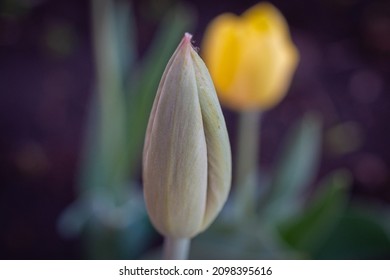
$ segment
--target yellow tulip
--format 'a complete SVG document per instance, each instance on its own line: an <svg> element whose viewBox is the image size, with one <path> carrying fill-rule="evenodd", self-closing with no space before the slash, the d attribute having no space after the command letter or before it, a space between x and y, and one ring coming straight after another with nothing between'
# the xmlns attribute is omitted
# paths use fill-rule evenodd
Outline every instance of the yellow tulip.
<svg viewBox="0 0 390 280"><path fill-rule="evenodd" d="M226 201L230 189L231 177L231 154L229 140L223 114L211 78L205 65L191 44L191 35L186 34L168 63L161 80L149 119L144 148L143 159L143 174L144 194L147 210L153 224L157 230L165 236L175 238L191 238L208 227L216 217Z"/></svg>
<svg viewBox="0 0 390 280"><path fill-rule="evenodd" d="M287 23L279 11L272 5L268 3L261 3L252 7L240 16L227 13L219 16L211 22L206 31L202 47L202 53L216 87L220 102L233 110L265 110L274 106L282 100L286 93L299 60L299 54L290 37Z"/></svg>

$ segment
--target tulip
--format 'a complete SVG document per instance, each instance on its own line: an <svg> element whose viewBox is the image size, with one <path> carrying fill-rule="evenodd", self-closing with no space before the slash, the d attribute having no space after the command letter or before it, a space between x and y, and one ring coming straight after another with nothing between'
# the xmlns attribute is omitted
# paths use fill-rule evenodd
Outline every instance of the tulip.
<svg viewBox="0 0 390 280"><path fill-rule="evenodd" d="M191 35L186 33L181 42L168 63L161 80L154 102L148 124L144 146L143 161L143 174L144 194L147 210L153 225L160 233L171 240L191 238L203 231L211 224L221 210L227 199L230 188L231 178L231 156L229 140L224 119L212 80L205 65L191 44Z"/></svg>
<svg viewBox="0 0 390 280"><path fill-rule="evenodd" d="M269 3L259 3L240 16L228 13L219 16L211 22L206 31L202 48L204 58L215 84L221 103L232 109L239 111L258 110L264 111L278 104L285 96L298 62L298 51L291 40L287 23L279 11Z"/></svg>
<svg viewBox="0 0 390 280"><path fill-rule="evenodd" d="M268 3L259 3L246 11L240 17L230 13L222 14L213 20L206 29L202 47L202 53L215 84L219 98L222 104L240 113L238 127L236 163L235 164L236 192L233 196L234 213L233 218L239 220L255 213L258 201L256 196L258 155L259 147L259 129L263 113L279 103L286 94L299 59L298 51L291 40L287 23L280 12L272 5Z"/></svg>

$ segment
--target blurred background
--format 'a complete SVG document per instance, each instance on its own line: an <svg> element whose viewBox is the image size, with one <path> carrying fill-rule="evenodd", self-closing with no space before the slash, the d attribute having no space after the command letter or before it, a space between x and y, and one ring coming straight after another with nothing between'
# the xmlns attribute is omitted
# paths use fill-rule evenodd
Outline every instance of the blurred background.
<svg viewBox="0 0 390 280"><path fill-rule="evenodd" d="M177 0L103 1L1 0L0 5L0 211L0 259L152 258L163 240L149 224L142 201L140 167L144 128L159 80L166 64L185 31L192 32L195 46L200 46L208 22L225 11L240 14L258 1L181 1ZM298 200L288 197L277 205L300 202L296 216L276 221L259 222L258 227L241 232L245 225L238 226L227 219L229 208L212 229L193 241L192 258L390 258L390 171L390 132L388 122L390 118L390 2L377 0L295 0L283 1L271 1L281 11L289 24L292 38L300 53L300 62L286 98L262 117L259 156L259 197L272 179L266 174L273 173L284 143L299 143L305 147L307 141L318 141L318 163L315 155L315 169L296 191ZM238 113L223 107L235 160L237 150ZM217 255L201 250L212 242L221 254ZM341 187L335 189L323 188L317 193L324 181ZM215 245L213 239L224 234L220 245ZM317 131L317 122L321 134L312 137L311 131ZM246 245L242 238L255 241ZM219 247L231 247L226 253ZM294 141L294 133L302 137Z"/></svg>

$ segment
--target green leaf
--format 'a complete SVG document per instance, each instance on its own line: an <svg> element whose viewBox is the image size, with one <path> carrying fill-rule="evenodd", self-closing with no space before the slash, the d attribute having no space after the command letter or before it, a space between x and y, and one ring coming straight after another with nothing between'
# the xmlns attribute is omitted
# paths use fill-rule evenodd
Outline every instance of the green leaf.
<svg viewBox="0 0 390 280"><path fill-rule="evenodd" d="M132 5L130 1L114 1L115 27L115 39L117 47L117 51L121 73L122 73L122 80L126 81L130 70L134 65L137 55L136 49L137 47L136 25L132 8Z"/></svg>
<svg viewBox="0 0 390 280"><path fill-rule="evenodd" d="M71 204L62 212L57 221L57 229L60 235L65 238L72 238L79 235L82 231L89 218L92 216L92 212L90 208L90 203L80 198Z"/></svg>
<svg viewBox="0 0 390 280"><path fill-rule="evenodd" d="M92 1L93 34L97 80L96 83L96 94L92 98L87 126L87 131L84 146L84 153L82 157L82 162L80 178L80 186L82 191L91 192L102 192L111 196L115 200L122 200L123 185L127 178L128 170L121 158L123 153L126 149L126 112L120 62L116 23L115 2L109 0L105 1Z"/></svg>
<svg viewBox="0 0 390 280"><path fill-rule="evenodd" d="M85 228L83 237L84 239L84 246L86 246L86 259L135 259L140 258L142 253L148 248L151 241L156 237L146 213L138 217L137 221L127 227L118 229L109 227L103 224L98 219L91 219Z"/></svg>
<svg viewBox="0 0 390 280"><path fill-rule="evenodd" d="M315 259L388 259L390 256L390 240L385 225L385 221L379 219L380 213L374 214L371 210L364 207L351 206L348 210L326 240L313 256Z"/></svg>
<svg viewBox="0 0 390 280"><path fill-rule="evenodd" d="M237 221L232 219L230 214L226 212L219 216L207 231L195 237L191 242L192 243L190 255L191 259L294 259L298 258L297 254L285 248L278 238L278 233L273 229L266 228L256 220L254 216L243 223L237 223Z"/></svg>
<svg viewBox="0 0 390 280"><path fill-rule="evenodd" d="M268 203L265 210L265 217L267 222L276 223L283 219L292 215L298 211L302 204L301 198L303 190L308 187L309 183L313 180L317 172L320 158L321 144L321 124L319 118L313 114L306 114L299 122L294 125L289 133L283 146L271 179L270 194L266 200Z"/></svg>
<svg viewBox="0 0 390 280"><path fill-rule="evenodd" d="M316 192L314 197L300 215L292 218L279 226L281 236L289 246L296 250L301 251L311 257L325 241L328 237L330 233L339 222L345 210L348 196L348 188L350 184L350 176L348 172L342 170L332 173L327 177Z"/></svg>

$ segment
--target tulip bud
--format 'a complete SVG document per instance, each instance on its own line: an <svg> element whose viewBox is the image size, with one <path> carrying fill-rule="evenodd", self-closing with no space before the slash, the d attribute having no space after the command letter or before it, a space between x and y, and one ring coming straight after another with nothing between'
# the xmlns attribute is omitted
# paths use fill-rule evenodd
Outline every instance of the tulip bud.
<svg viewBox="0 0 390 280"><path fill-rule="evenodd" d="M298 51L291 40L287 24L281 13L272 5L268 3L260 3L249 9L241 16L230 14L222 14L212 21L206 30L202 48L205 60L215 84L221 103L237 111L256 109L263 110L271 108L281 101L288 89L299 59Z"/></svg>
<svg viewBox="0 0 390 280"><path fill-rule="evenodd" d="M190 238L206 229L214 220L226 201L230 189L231 179L231 157L230 146L225 122L213 84L207 69L203 62L191 44L191 35L186 33L170 60L163 74L153 105L147 129L143 157L143 174L144 194L148 213L155 228L163 235L178 238Z"/></svg>

